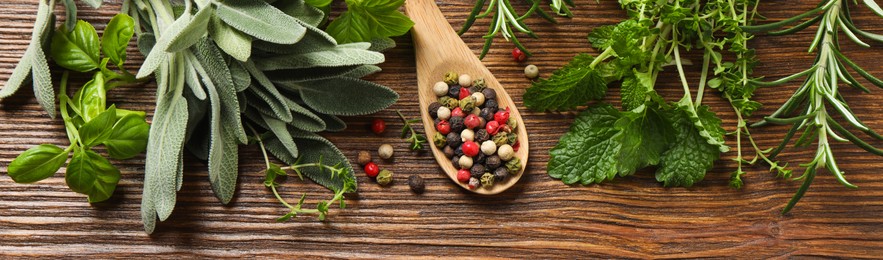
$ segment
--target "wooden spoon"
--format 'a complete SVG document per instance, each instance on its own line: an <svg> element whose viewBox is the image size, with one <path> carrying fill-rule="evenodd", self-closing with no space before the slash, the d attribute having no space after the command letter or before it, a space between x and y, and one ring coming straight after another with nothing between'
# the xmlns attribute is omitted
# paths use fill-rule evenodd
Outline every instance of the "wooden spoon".
<svg viewBox="0 0 883 260"><path fill-rule="evenodd" d="M425 130L428 137L431 149L438 163L453 181L462 187L475 193L489 195L500 193L512 186L521 178L527 164L529 151L528 142L528 136L521 116L516 106L510 97L497 80L481 62L471 50L460 38L449 24L433 0L405 0L405 11L415 24L412 30L416 59L418 82L418 93L421 112ZM433 84L443 79L445 73L450 71L462 74L469 74L473 79L484 78L488 87L496 91L497 101L501 108L510 107L510 117L516 119L518 123L516 130L518 137L519 149L515 156L520 159L521 169L517 174L511 175L506 180L496 183L489 188L483 188L469 189L467 183L460 183L457 179L457 171L452 164L450 159L432 142L432 138L436 133L434 121L429 114L427 109L430 103L437 101L437 97L432 90Z"/></svg>

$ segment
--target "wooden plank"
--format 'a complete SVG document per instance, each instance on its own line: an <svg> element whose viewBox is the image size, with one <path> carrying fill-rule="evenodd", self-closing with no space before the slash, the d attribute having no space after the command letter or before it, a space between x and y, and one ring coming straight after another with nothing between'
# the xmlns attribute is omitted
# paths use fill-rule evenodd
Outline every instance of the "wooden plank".
<svg viewBox="0 0 883 260"><path fill-rule="evenodd" d="M385 141L396 147L396 160L380 164L396 173L394 186L382 188L359 173L359 195L348 198L348 209L334 210L325 223L308 216L277 224L274 219L286 211L262 184L262 158L255 146L241 149L239 191L230 205L220 205L211 193L204 162L187 157L185 180L174 214L151 237L143 234L139 211L144 157L116 163L124 173L115 196L108 202L89 205L82 196L68 190L61 174L34 185L15 184L4 174L0 176L0 253L6 256L87 257L147 256L156 257L268 257L413 258L430 256L571 258L596 257L775 257L808 256L879 257L883 251L883 184L877 179L883 165L878 158L848 144L834 144L834 150L850 181L861 188L855 191L844 188L829 174L820 175L793 213L783 216L779 212L800 183L778 179L761 166L747 169L745 189L733 190L726 185L734 166L731 153L724 156L704 181L691 188L662 188L648 171L600 185L569 187L546 175L547 154L573 119L574 113L534 113L522 108L531 139L531 158L526 174L516 186L499 196L481 197L454 186L427 153L411 153L393 130L401 126L393 110L399 109L413 118L418 116L413 52L409 37L402 37L388 54L383 73L369 79L393 87L403 98L390 109L372 116L387 120L390 131L378 138L366 129L373 117L345 118L351 127L344 132L325 134L354 159L358 150L373 150ZM533 17L526 22L542 38L523 41L535 54L528 63L537 64L545 77L578 52L594 52L585 41L585 34L596 26L618 22L624 15L615 1L577 1L573 19L560 19L556 26ZM0 103L0 173L15 156L31 146L42 143L66 144L61 121L48 118L27 90ZM11 0L0 2L0 84L5 82L26 47L36 10L36 0ZM805 69L814 56L805 52L812 35L809 31L787 37L759 37L752 43L763 63L756 74L774 79ZM511 44L498 39L484 62L519 103L529 81L522 76L523 65L510 61ZM842 87L843 95L872 129L883 130L883 117L878 116L883 99L878 93L866 94ZM120 107L153 112L154 85L118 88L109 95ZM844 41L845 52L875 75L883 76L883 65L879 62L881 43L867 50ZM767 1L759 9L774 21L811 8L816 1ZM310 206L332 195L315 184L289 181L281 192L292 200L306 191ZM757 99L767 105L752 120L773 111L797 86L788 86L759 90ZM473 1L453 0L438 4L454 28L460 27ZM106 23L118 8L118 0L96 11L81 5L81 18L98 25ZM752 131L762 148L777 144L787 128L774 126ZM736 121L728 104L709 91L706 101L722 118L729 131ZM463 37L477 55L488 20L481 20ZM678 98L682 91L671 72L665 72L658 90L666 97ZM883 32L873 26L881 20L864 7L854 13L858 25L878 34ZM790 149L779 158L795 165L807 161L812 149ZM404 181L415 173L426 179L427 193L412 195ZM143 58L131 47L128 67L134 70ZM74 84L85 83L85 76L77 76ZM516 0L519 11L526 6Z"/></svg>

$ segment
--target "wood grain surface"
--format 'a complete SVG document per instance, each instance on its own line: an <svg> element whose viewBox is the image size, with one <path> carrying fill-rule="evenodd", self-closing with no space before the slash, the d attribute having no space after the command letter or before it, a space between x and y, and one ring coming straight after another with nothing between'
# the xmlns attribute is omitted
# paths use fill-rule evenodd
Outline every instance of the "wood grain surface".
<svg viewBox="0 0 883 260"><path fill-rule="evenodd" d="M380 187L358 172L359 194L348 197L348 209L333 211L325 223L306 215L281 224L273 220L287 211L262 184L262 158L255 146L241 149L239 189L230 205L221 205L211 193L205 163L187 156L184 182L174 214L149 237L143 231L139 213L144 157L116 163L124 175L111 201L90 205L83 196L67 189L62 173L33 185L14 184L6 174L0 174L0 253L7 257L164 257L380 258L473 257L531 258L822 257L874 258L883 256L883 189L881 159L848 144L838 143L833 148L848 179L861 188L855 190L845 189L829 174L820 175L802 201L789 215L778 214L800 183L778 179L762 166L749 168L745 188L736 191L726 185L735 165L731 153L725 154L703 181L691 188L663 188L647 170L602 185L568 186L547 176L545 168L549 152L573 119L575 113L534 113L521 107L531 142L530 164L519 184L494 197L477 196L456 186L446 177L428 152L410 152L395 131L402 126L393 112L398 108L410 117L418 117L414 55L410 36L397 39L399 46L389 52L381 73L369 79L395 88L403 98L391 108L372 116L345 118L351 127L344 132L325 134L354 160L358 150L374 150L382 143L394 144L396 158L379 164L396 172L392 187ZM526 23L542 38L523 41L536 54L528 62L537 65L545 77L580 52L595 53L586 42L586 33L596 26L614 23L625 17L615 1L578 0L573 19L559 19L557 26L532 17ZM39 143L66 144L61 120L50 119L37 104L28 89L0 102L0 173L17 154ZM27 46L38 0L0 0L0 84L4 83ZM813 30L786 37L759 37L752 42L764 64L757 69L757 75L778 78L807 68L814 57L806 52ZM484 61L520 106L528 81L522 75L523 64L512 62L509 53L513 46L499 38ZM855 112L872 128L883 132L880 88L867 95L845 87L841 90ZM123 108L153 111L154 84L114 89L109 97ZM760 7L762 14L776 21L813 7L817 1L767 0ZM880 43L868 49L844 42L848 55L875 75L883 76ZM294 199L307 192L310 206L332 194L316 184L291 180L281 190L284 196ZM768 114L790 96L796 84L759 90L757 99L767 105L756 114ZM460 27L473 2L469 0L446 0L438 4L452 26ZM120 6L117 0L97 10L80 6L80 18L93 23L100 31ZM774 126L752 130L760 145L768 148L780 141L787 128ZM879 34L882 19L863 7L853 13L858 26ZM706 101L722 118L727 129L732 130L736 119L726 103L710 92ZM477 55L488 20L479 20L463 38ZM671 72L665 72L657 89L668 98L678 98L682 90ZM791 148L779 158L795 166L808 160L814 150ZM410 174L425 177L428 189L424 195L411 194L405 180ZM386 119L389 131L381 137L371 134L366 128L373 117ZM132 47L129 68L135 69L142 59ZM517 10L527 7L520 1L513 1ZM79 76L74 84L83 84L87 78ZM699 68L691 67L691 77L695 78Z"/></svg>

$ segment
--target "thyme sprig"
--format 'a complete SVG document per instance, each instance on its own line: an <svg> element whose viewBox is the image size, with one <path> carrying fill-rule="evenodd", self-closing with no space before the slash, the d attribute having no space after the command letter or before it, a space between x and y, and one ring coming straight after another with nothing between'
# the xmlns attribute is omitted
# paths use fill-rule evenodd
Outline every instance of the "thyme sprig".
<svg viewBox="0 0 883 260"><path fill-rule="evenodd" d="M483 36L485 43L481 52L478 58L483 59L491 47L493 40L497 35L502 34L503 38L507 41L511 39L514 45L528 56L533 55L520 42L516 36L512 28L533 38L538 38L530 28L522 21L531 15L536 14L548 21L552 23L558 23L553 17L540 8L540 0L525 0L531 3L531 7L524 14L519 16L516 11L512 6L509 0L490 0L485 11L481 12L488 0L476 0L476 3L463 26L457 33L461 35L469 30L477 18L484 18L489 16L493 13L490 26L487 34ZM570 17L572 15L566 5L573 6L572 0L553 0L551 5L553 10L560 15Z"/></svg>
<svg viewBox="0 0 883 260"><path fill-rule="evenodd" d="M418 150L423 149L424 145L427 141L427 139L424 135L417 132L412 125L413 124L419 123L420 119L418 118L410 119L406 119L404 115L398 110L396 111L403 124L401 138L406 139L411 143L410 148L412 150Z"/></svg>
<svg viewBox="0 0 883 260"><path fill-rule="evenodd" d="M295 217L299 214L318 214L318 218L321 222L325 220L331 205L339 202L339 208L343 209L347 206L343 197L345 193L355 192L356 183L349 173L349 170L340 163L333 165L324 164L321 156L317 162L311 163L301 163L299 158L293 165L282 167L269 161L269 157L261 136L250 125L249 127L255 135L254 138L260 147L266 164L264 186L270 188L277 200L289 209L288 213L276 219L279 222L283 222ZM281 185L276 180L282 176L289 176L286 171L294 171L299 179L303 181L302 169L311 167L314 167L330 173L331 178L344 178L343 185L340 189L331 188L334 194L331 200L318 202L315 209L307 209L303 208L306 196L305 192L300 199L295 205L290 205L279 193L277 188Z"/></svg>
<svg viewBox="0 0 883 260"><path fill-rule="evenodd" d="M818 51L814 64L806 70L773 82L753 82L762 86L771 86L780 85L797 78L805 77L804 81L790 98L776 111L755 125L776 124L793 125L780 145L771 151L768 157L773 158L781 152L799 130L804 130L796 142L798 146L805 146L812 143L812 139L816 139L817 146L815 155L811 161L801 165L806 168L803 174L794 180L804 180L802 185L783 210L783 214L791 210L807 191L819 168L826 168L843 185L850 188L858 188L846 180L843 171L839 168L831 146L833 141L850 142L871 153L883 156L883 151L867 143L845 128L845 123L874 138L883 140L881 136L868 127L852 112L838 88L841 81L848 85L866 92L870 91L856 79L846 68L851 68L858 74L876 86L883 87L883 82L860 67L840 51L838 33L842 32L858 45L869 47L859 36L883 43L883 36L858 29L852 21L849 11L849 2L842 0L827 0L819 2L818 7L805 13L778 22L762 25L742 27L749 32L769 32L773 35L793 34L819 22L819 26L808 52ZM872 0L863 0L864 4L878 15L883 16L883 10ZM774 31L788 25L809 17L813 17L790 28ZM841 115L846 122L842 124L833 118L835 114Z"/></svg>

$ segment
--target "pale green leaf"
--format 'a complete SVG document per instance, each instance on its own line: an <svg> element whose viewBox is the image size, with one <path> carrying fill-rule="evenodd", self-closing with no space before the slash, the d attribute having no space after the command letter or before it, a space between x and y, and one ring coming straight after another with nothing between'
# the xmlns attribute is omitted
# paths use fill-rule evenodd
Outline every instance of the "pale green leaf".
<svg viewBox="0 0 883 260"><path fill-rule="evenodd" d="M143 222L147 233L153 233L157 216L161 220L168 218L172 211L176 202L177 177L180 161L180 155L185 135L188 116L187 104L183 97L168 93L158 97L158 101L150 129L145 166L144 183L141 212Z"/></svg>
<svg viewBox="0 0 883 260"><path fill-rule="evenodd" d="M212 16L211 21L208 27L209 32L212 38L221 50L237 60L242 61L248 60L251 55L252 38L244 33L231 27L222 21L216 16Z"/></svg>
<svg viewBox="0 0 883 260"><path fill-rule="evenodd" d="M178 36L171 40L169 44L165 49L166 52L177 52L188 48L192 46L206 35L208 31L207 27L210 20L213 16L214 12L213 8L202 8L192 18L192 19L181 31Z"/></svg>
<svg viewBox="0 0 883 260"><path fill-rule="evenodd" d="M336 67L360 65L369 64L374 65L384 62L384 55L380 53L356 48L348 48L340 47L326 50L297 54L280 55L273 57L266 58L256 61L256 65L262 70L273 70L296 69L320 67Z"/></svg>
<svg viewBox="0 0 883 260"><path fill-rule="evenodd" d="M229 25L237 29L258 39L270 42L282 44L293 44L300 40L306 32L306 28L299 23L298 20L288 15L264 1L258 0L238 0L240 1L214 2L217 6L217 16Z"/></svg>
<svg viewBox="0 0 883 260"><path fill-rule="evenodd" d="M310 82L301 84L299 89L302 97L307 106L321 113L327 114L348 116L370 114L382 110L395 103L399 96L396 92L384 86L371 82L358 79L348 78L335 78L335 79Z"/></svg>

